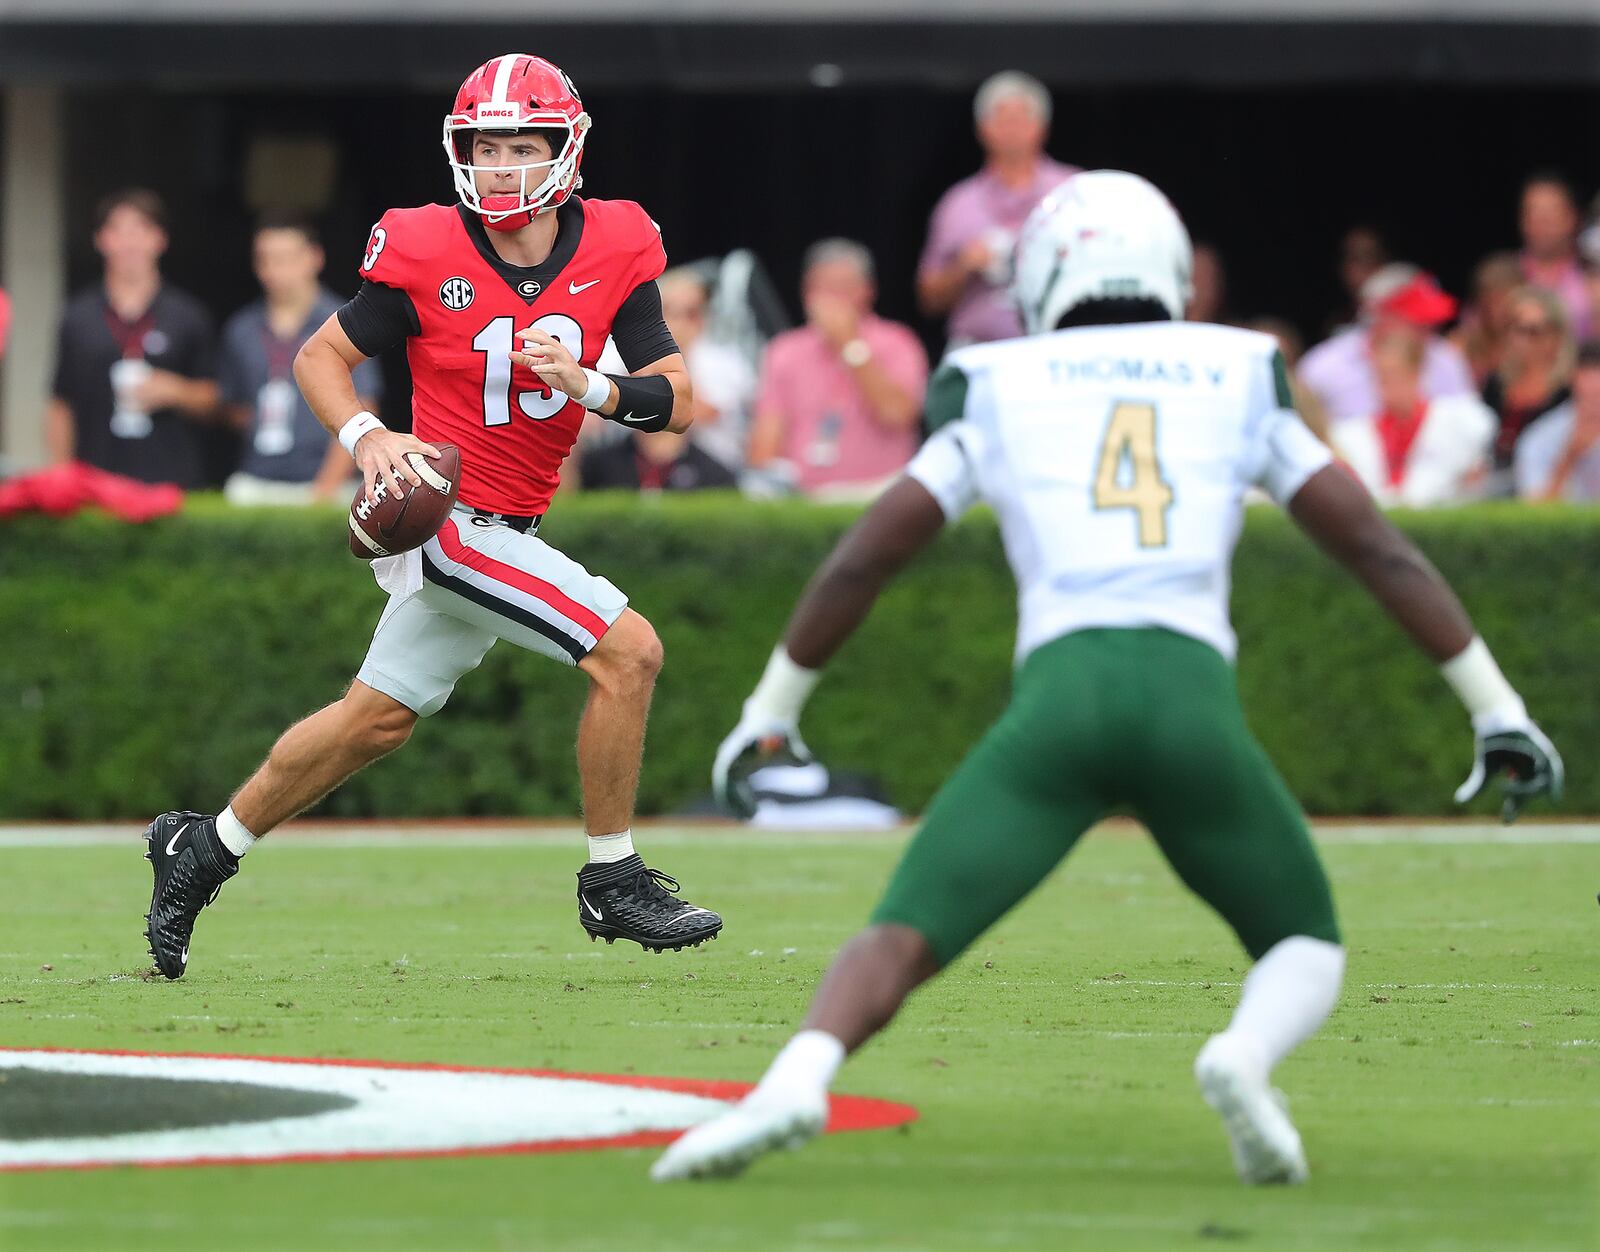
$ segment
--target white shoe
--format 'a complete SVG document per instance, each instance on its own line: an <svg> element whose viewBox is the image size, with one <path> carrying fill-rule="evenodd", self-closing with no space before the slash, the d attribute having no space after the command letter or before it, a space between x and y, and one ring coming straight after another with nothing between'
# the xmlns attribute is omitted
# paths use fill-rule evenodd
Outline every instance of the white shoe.
<svg viewBox="0 0 1600 1252"><path fill-rule="evenodd" d="M1193 1070L1206 1102L1221 1116L1239 1177L1248 1184L1299 1184L1308 1181L1309 1171L1300 1136L1287 1115L1284 1095L1270 1086L1264 1065L1249 1050L1224 1034L1213 1036L1199 1053Z"/></svg>
<svg viewBox="0 0 1600 1252"><path fill-rule="evenodd" d="M761 1155L780 1149L797 1149L820 1133L827 1122L828 1110L826 1094L791 1097L755 1091L729 1111L691 1130L672 1143L651 1169L651 1179L658 1181L736 1176Z"/></svg>

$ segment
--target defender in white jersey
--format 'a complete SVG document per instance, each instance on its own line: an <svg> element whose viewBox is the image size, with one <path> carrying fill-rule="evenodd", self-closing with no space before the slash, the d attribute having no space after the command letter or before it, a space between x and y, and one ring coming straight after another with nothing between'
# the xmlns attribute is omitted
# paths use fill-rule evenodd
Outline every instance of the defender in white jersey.
<svg viewBox="0 0 1600 1252"><path fill-rule="evenodd" d="M868 927L847 945L824 978L803 1027L740 1106L678 1139L651 1171L660 1180L735 1173L763 1152L808 1140L826 1121L828 1087L844 1056L890 1022L906 998L1041 881L1091 825L1114 810L1137 815L1186 884L1226 920L1254 961L1230 1024L1202 1048L1194 1068L1203 1096L1221 1116L1240 1177L1251 1183L1296 1183L1309 1175L1300 1139L1269 1082L1274 1065L1321 1026L1339 993L1345 959L1328 885L1299 808L1244 723L1230 666L1236 643L1227 612L1230 564L1247 492L1259 487L1349 569L1441 668L1473 715L1475 766L1456 799L1471 799L1491 776L1504 771L1507 821L1530 795L1560 793L1562 762L1499 670L1453 593L1292 412L1283 362L1265 335L1182 323L1191 254L1181 221L1156 189L1131 174L1102 171L1074 176L1036 210L1019 240L1016 292L1030 337L954 352L929 387L928 422L938 428L905 474L846 536L810 584L713 772L719 794L748 806L747 772L775 752L805 758L796 723L821 667L861 620L886 582L950 520L981 498L995 507L1019 590L1018 668L1012 703L934 799Z"/></svg>

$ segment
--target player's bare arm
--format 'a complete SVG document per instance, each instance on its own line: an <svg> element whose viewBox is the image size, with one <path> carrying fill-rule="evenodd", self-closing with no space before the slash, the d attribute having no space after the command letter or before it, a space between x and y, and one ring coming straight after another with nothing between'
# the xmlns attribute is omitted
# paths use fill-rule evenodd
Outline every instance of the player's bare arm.
<svg viewBox="0 0 1600 1252"><path fill-rule="evenodd" d="M913 478L903 477L876 501L839 542L805 588L786 629L783 648L796 664L808 669L820 669L864 621L880 593L907 564L936 538L947 520L939 504L925 486Z"/></svg>
<svg viewBox="0 0 1600 1252"><path fill-rule="evenodd" d="M437 448L408 434L390 431L363 408L354 383L353 367L367 359L354 345L334 314L316 331L297 354L294 364L295 378L310 408L324 428L348 447L363 478L368 498L373 498L380 477L387 481L389 491L400 494L402 478L413 487L422 481L405 458L408 453L419 452L432 458L440 455ZM347 430L361 418L369 418L365 431L353 432ZM347 442L351 433L357 436L352 444Z"/></svg>
<svg viewBox="0 0 1600 1252"><path fill-rule="evenodd" d="M714 790L720 800L737 814L751 816L755 800L747 782L750 772L772 759L808 760L810 755L798 733L799 712L825 665L865 619L882 591L900 571L940 533L947 518L935 497L916 479L906 475L885 492L848 531L806 586L760 683L745 705L739 723L719 747L713 770Z"/></svg>
<svg viewBox="0 0 1600 1252"><path fill-rule="evenodd" d="M1455 795L1459 804L1473 799L1494 776L1505 773L1503 819L1512 822L1528 798L1545 793L1559 800L1565 771L1557 750L1528 716L1522 701L1503 675L1454 592L1422 553L1379 510L1366 489L1342 468L1332 464L1315 473L1288 503L1291 516L1314 541L1352 573L1427 655L1436 661L1472 716L1476 739L1473 771Z"/></svg>
<svg viewBox="0 0 1600 1252"><path fill-rule="evenodd" d="M681 353L671 353L623 378L585 369L557 337L532 326L518 335L526 350L510 353L512 362L529 369L555 390L561 391L601 416L638 429L684 433L693 423L693 394L686 363Z"/></svg>
<svg viewBox="0 0 1600 1252"><path fill-rule="evenodd" d="M1384 516L1363 486L1338 465L1329 465L1312 476L1290 501L1289 512L1301 529L1360 581L1394 619L1432 659L1441 663L1461 653L1473 639L1473 625L1455 593L1416 546Z"/></svg>

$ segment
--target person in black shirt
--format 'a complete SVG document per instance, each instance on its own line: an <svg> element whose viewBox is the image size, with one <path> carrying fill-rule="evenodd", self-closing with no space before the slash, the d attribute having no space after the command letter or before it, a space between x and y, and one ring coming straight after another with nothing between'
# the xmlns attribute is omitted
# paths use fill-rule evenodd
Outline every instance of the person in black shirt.
<svg viewBox="0 0 1600 1252"><path fill-rule="evenodd" d="M580 461L580 479L583 490L615 488L635 490L694 490L735 486L733 473L717 459L694 444L686 436L664 432L632 432L629 438L591 449L583 454Z"/></svg>
<svg viewBox="0 0 1600 1252"><path fill-rule="evenodd" d="M69 303L61 323L53 396L47 411L47 445L53 462L76 460L147 482L172 482L188 489L203 485L205 475L198 427L215 419L219 397L214 378L214 331L210 316L195 298L163 282L158 261L168 245L164 205L154 192L131 188L108 197L97 209L94 245L104 260L104 281L79 293Z"/></svg>

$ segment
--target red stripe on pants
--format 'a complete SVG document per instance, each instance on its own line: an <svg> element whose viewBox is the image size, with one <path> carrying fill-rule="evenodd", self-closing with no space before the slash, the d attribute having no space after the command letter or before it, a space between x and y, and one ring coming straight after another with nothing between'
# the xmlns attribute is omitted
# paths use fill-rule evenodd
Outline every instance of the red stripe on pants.
<svg viewBox="0 0 1600 1252"><path fill-rule="evenodd" d="M587 607L573 600L553 585L517 567L495 559L464 544L460 539L453 520L448 520L438 533L441 548L450 560L532 596L551 607L599 640L608 631L608 623Z"/></svg>

